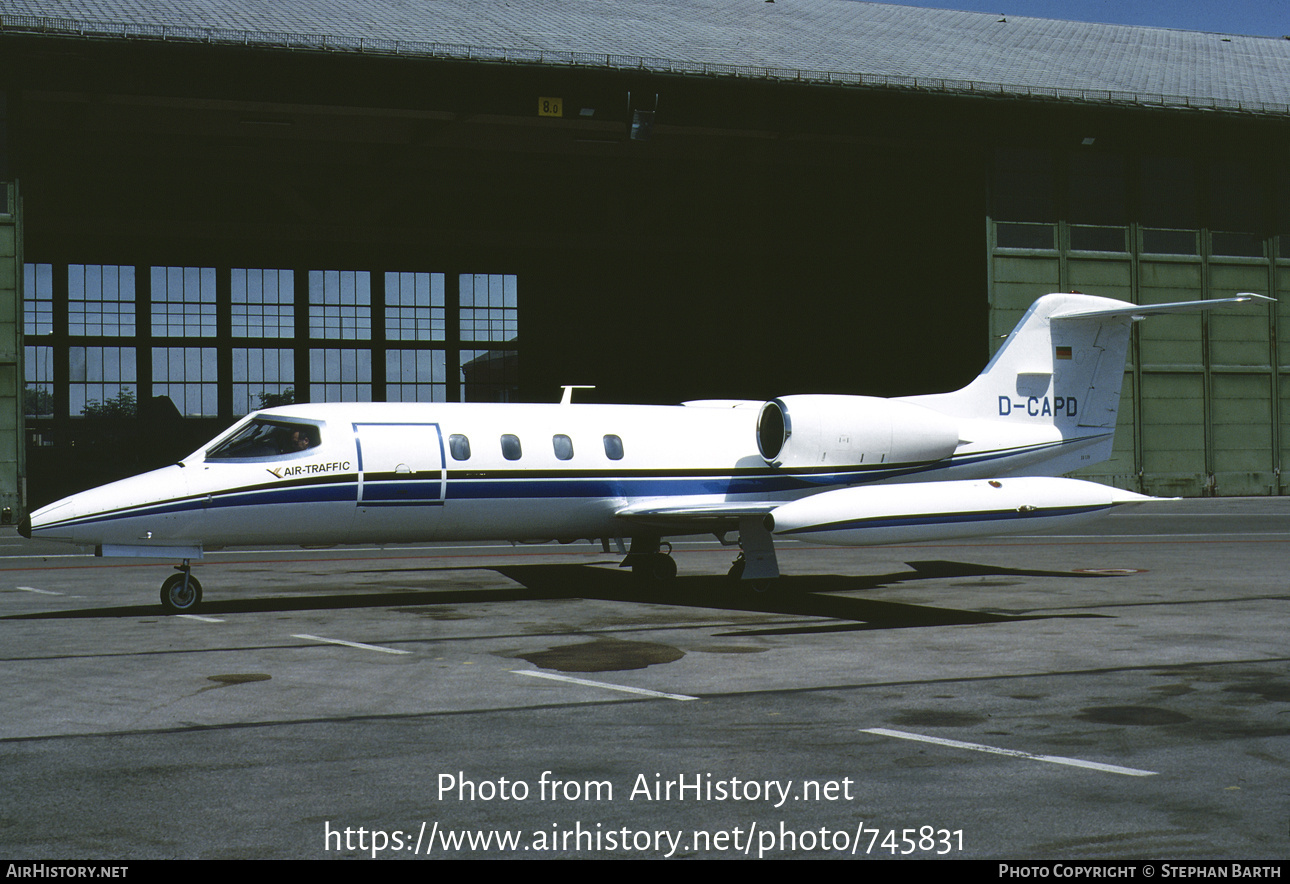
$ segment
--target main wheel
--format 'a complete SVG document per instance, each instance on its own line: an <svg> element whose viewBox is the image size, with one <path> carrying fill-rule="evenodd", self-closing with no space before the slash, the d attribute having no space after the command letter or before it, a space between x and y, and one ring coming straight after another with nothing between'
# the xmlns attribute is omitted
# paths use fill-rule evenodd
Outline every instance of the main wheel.
<svg viewBox="0 0 1290 884"><path fill-rule="evenodd" d="M746 564L744 554L741 552L731 565L727 573L727 577L731 580L737 582L741 580Z"/></svg>
<svg viewBox="0 0 1290 884"><path fill-rule="evenodd" d="M638 577L653 582L666 582L675 578L677 573L677 566L675 560L669 555L662 553L654 553L646 556L640 561L632 566L633 574Z"/></svg>
<svg viewBox="0 0 1290 884"><path fill-rule="evenodd" d="M202 598L201 586L197 579L190 574L178 573L169 577L163 582L160 593L160 602L169 613L185 613L192 612L200 605ZM185 577L187 577L187 583L185 588Z"/></svg>

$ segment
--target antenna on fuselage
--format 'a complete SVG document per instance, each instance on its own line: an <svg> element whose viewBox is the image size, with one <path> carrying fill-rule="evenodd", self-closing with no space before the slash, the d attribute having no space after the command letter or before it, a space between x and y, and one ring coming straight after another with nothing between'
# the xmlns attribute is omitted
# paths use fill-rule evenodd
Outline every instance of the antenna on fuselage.
<svg viewBox="0 0 1290 884"><path fill-rule="evenodd" d="M567 405L572 404L573 391L576 389L586 389L588 390L595 389L595 385L562 385L562 396L560 402L561 405Z"/></svg>

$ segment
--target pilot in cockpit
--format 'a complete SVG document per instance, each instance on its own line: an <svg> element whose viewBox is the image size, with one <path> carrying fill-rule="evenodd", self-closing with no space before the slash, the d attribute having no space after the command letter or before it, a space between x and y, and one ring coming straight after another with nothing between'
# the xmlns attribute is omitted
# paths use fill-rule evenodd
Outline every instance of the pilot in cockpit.
<svg viewBox="0 0 1290 884"><path fill-rule="evenodd" d="M292 431L283 444L282 453L287 453L306 450L313 447L318 444L309 431L297 429Z"/></svg>

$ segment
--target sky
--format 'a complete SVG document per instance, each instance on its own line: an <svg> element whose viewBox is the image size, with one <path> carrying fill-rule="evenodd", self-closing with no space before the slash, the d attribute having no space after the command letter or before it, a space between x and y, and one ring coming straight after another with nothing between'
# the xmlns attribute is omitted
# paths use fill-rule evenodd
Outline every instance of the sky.
<svg viewBox="0 0 1290 884"><path fill-rule="evenodd" d="M1019 16L1182 29L1222 33L1280 37L1290 34L1290 0L910 0L879 0L884 2L917 7L941 8Z"/></svg>

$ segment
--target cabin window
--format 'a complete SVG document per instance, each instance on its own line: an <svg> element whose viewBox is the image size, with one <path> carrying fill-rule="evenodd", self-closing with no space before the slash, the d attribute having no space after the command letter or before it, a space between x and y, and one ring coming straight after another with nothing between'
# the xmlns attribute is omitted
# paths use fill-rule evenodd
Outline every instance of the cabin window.
<svg viewBox="0 0 1290 884"><path fill-rule="evenodd" d="M618 435L608 434L603 437L605 453L608 458L612 460L619 460L623 458L624 452L622 440Z"/></svg>
<svg viewBox="0 0 1290 884"><path fill-rule="evenodd" d="M573 456L573 445L570 437L562 434L557 434L553 436L553 445L555 456L560 460L570 460Z"/></svg>
<svg viewBox="0 0 1290 884"><path fill-rule="evenodd" d="M317 447L320 443L320 431L318 426L277 420L255 419L242 426L239 430L207 452L206 460L242 458L268 458L292 454Z"/></svg>
<svg viewBox="0 0 1290 884"><path fill-rule="evenodd" d="M518 436L511 434L503 434L501 437L501 448L503 456L508 460L519 460L522 454L521 445Z"/></svg>
<svg viewBox="0 0 1290 884"><path fill-rule="evenodd" d="M457 434L453 434L449 436L449 451L453 459L459 461L464 461L470 459L471 453L469 439L465 435Z"/></svg>

